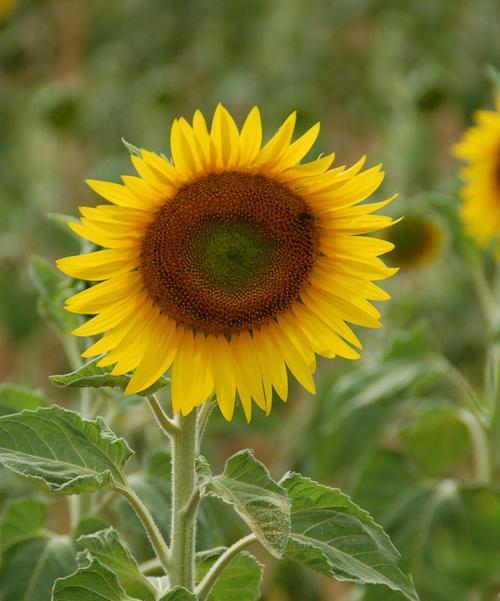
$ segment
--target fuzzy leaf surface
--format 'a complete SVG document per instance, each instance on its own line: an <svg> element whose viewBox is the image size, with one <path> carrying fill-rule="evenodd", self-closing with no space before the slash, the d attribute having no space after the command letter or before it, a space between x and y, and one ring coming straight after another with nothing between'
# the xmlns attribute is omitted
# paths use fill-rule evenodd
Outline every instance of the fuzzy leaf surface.
<svg viewBox="0 0 500 601"><path fill-rule="evenodd" d="M54 586L53 593L53 601L137 601L128 596L119 583L116 574L103 565L97 560L93 560L88 566L80 568L74 573L67 577L57 580Z"/></svg>
<svg viewBox="0 0 500 601"><path fill-rule="evenodd" d="M201 488L204 495L212 495L233 506L235 510L256 535L265 548L273 555L279 558L283 556L290 531L290 502L285 490L272 479L266 466L257 460L252 451L247 449L239 452L228 459L223 474L212 476L207 462L200 459L198 463L198 471Z"/></svg>
<svg viewBox="0 0 500 601"><path fill-rule="evenodd" d="M258 601L261 595L260 586L264 567L250 553L242 552L235 557L225 568L213 588L207 601L232 601L236 599L240 601ZM199 553L196 557L196 573L197 581L200 582L221 554L225 551L225 547L221 547Z"/></svg>
<svg viewBox="0 0 500 601"><path fill-rule="evenodd" d="M128 595L145 601L154 600L154 590L148 580L142 573L137 562L133 557L127 545L120 537L117 531L113 527L87 535L82 536L77 540L78 547L86 549L79 556L79 560L86 558L85 563L89 563L89 559L94 558L99 560L101 564L115 573L120 584Z"/></svg>
<svg viewBox="0 0 500 601"><path fill-rule="evenodd" d="M281 483L288 492L292 502L292 530L286 551L286 556L315 570L336 579L367 584L383 584L394 590L401 592L408 600L417 601L418 597L410 577L402 573L398 566L399 554L382 528L372 519L370 515L352 502L349 497L340 491L315 482L298 474L287 474Z"/></svg>
<svg viewBox="0 0 500 601"><path fill-rule="evenodd" d="M184 588L179 586L169 591L158 600L160 601L197 601L196 597L191 593Z"/></svg>
<svg viewBox="0 0 500 601"><path fill-rule="evenodd" d="M124 483L123 468L132 453L125 440L117 437L105 424L101 417L95 421L83 420L79 414L54 405L48 408L40 408L35 411L24 411L20 413L0 418L0 464L29 478L43 481L52 494L76 494L98 490L112 489L115 483Z"/></svg>

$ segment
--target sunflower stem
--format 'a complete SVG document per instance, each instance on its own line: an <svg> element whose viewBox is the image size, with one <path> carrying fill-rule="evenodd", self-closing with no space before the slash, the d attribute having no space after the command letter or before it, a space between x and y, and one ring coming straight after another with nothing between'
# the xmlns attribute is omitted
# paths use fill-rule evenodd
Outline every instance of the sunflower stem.
<svg viewBox="0 0 500 601"><path fill-rule="evenodd" d="M195 486L195 459L198 441L197 412L193 411L187 416L179 415L177 419L178 432L172 439L172 505L171 550L170 583L171 587L182 586L190 591L194 591L194 574L195 534L197 502L191 502L196 499ZM193 510L186 511L186 507Z"/></svg>

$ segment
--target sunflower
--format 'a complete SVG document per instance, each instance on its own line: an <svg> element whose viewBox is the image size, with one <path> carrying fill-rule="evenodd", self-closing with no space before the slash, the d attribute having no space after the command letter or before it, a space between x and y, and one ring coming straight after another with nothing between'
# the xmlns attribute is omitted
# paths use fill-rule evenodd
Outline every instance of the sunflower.
<svg viewBox="0 0 500 601"><path fill-rule="evenodd" d="M173 411L186 415L215 392L221 410L226 419L231 420L237 394L247 419L251 417L252 400L267 413L271 408L273 389L284 402L288 394L287 368L307 391L314 393L315 354L357 360L362 345L348 323L374 328L380 327L380 313L369 301L390 298L374 281L389 277L397 270L386 266L378 256L394 248L390 242L364 235L395 223L390 217L371 214L392 201L359 204L377 189L383 178L380 165L361 172L365 157L348 169L343 166L331 169L333 154L300 164L318 137L319 123L292 142L296 116L293 112L264 146L259 108L252 108L240 131L226 108L218 105L209 130L202 114L196 110L191 124L182 118L173 122L170 140L172 159L142 149L130 158L139 176L122 176L123 184L89 180L88 185L111 204L80 208L81 222L68 224L77 234L105 249L58 260L59 269L72 277L101 282L75 295L66 302L68 311L96 315L73 332L80 336L104 335L82 354L86 357L101 355L98 366L113 366L112 374L133 373L125 393L142 392L170 368Z"/></svg>
<svg viewBox="0 0 500 601"><path fill-rule="evenodd" d="M475 113L474 117L476 124L468 129L461 140L454 148L454 154L468 163L461 173L463 179L461 217L469 234L484 246L500 234L500 96L497 96L496 111L481 110ZM497 250L500 245L497 239Z"/></svg>
<svg viewBox="0 0 500 601"><path fill-rule="evenodd" d="M395 227L390 229L383 238L393 243L395 247L390 256L390 260L395 263L402 269L410 269L416 267L421 267L433 262L438 256L442 247L443 239L443 233L442 228L433 220L416 214L405 216L404 220Z"/></svg>

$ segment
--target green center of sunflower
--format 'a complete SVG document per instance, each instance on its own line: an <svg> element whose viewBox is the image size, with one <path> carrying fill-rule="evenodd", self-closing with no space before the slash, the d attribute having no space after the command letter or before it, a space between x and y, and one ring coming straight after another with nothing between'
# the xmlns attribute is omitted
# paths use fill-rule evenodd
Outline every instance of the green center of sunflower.
<svg viewBox="0 0 500 601"><path fill-rule="evenodd" d="M226 290L233 293L258 283L259 277L265 273L267 264L272 261L274 245L271 238L260 228L255 224L242 222L224 223L214 221L207 224L193 241L192 248L192 257L204 272L207 279L212 281Z"/></svg>
<svg viewBox="0 0 500 601"><path fill-rule="evenodd" d="M226 172L205 176L183 187L158 210L143 239L140 266L146 292L156 305L181 324L210 333L228 334L262 325L295 302L312 269L317 251L317 229L314 217L304 199L283 185L264 176L232 172Z"/></svg>

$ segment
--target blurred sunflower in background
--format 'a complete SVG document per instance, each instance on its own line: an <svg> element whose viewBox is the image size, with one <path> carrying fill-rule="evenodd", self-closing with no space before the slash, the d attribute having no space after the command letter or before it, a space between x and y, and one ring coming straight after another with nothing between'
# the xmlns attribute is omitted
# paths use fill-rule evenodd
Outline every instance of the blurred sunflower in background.
<svg viewBox="0 0 500 601"><path fill-rule="evenodd" d="M468 163L461 173L464 184L462 191L462 197L463 201L460 214L467 231L480 245L485 246L496 238L496 250L500 249L498 238L500 231L500 95L496 102L496 110L491 111L483 110L477 111L474 116L475 125L469 128L465 133L462 139L454 148L454 155Z"/></svg>
<svg viewBox="0 0 500 601"><path fill-rule="evenodd" d="M395 227L387 230L383 238L392 243L394 248L390 255L390 261L404 270L426 266L435 261L438 257L442 249L444 236L442 227L434 219L416 214L405 215L403 220Z"/></svg>
<svg viewBox="0 0 500 601"><path fill-rule="evenodd" d="M70 312L96 315L73 333L83 336L105 335L84 352L85 358L106 353L97 365L114 365L114 375L135 370L126 393L142 392L171 367L173 411L187 414L215 391L223 415L231 420L237 392L248 420L253 400L263 411L270 412L273 390L285 401L288 393L287 368L309 392L314 393L315 354L358 359L361 344L347 322L373 328L380 327L380 314L369 301L390 298L375 282L396 273L378 257L394 248L391 242L363 235L394 224L390 217L371 214L392 201L360 204L378 188L383 178L380 165L363 171L364 158L348 169L341 167L331 169L334 154L300 164L318 137L319 123L292 143L296 116L291 113L277 133L263 146L260 110L252 108L240 131L228 111L219 104L209 130L202 114L197 110L190 125L185 119L174 120L171 131L172 161L141 148L130 157L140 177L123 176L123 185L90 180L88 185L112 204L81 208L81 222L68 224L77 234L106 249L58 260L58 267L67 275L100 283L73 296L66 305Z"/></svg>
<svg viewBox="0 0 500 601"><path fill-rule="evenodd" d="M16 0L0 0L0 21L7 18L13 9L16 3Z"/></svg>

